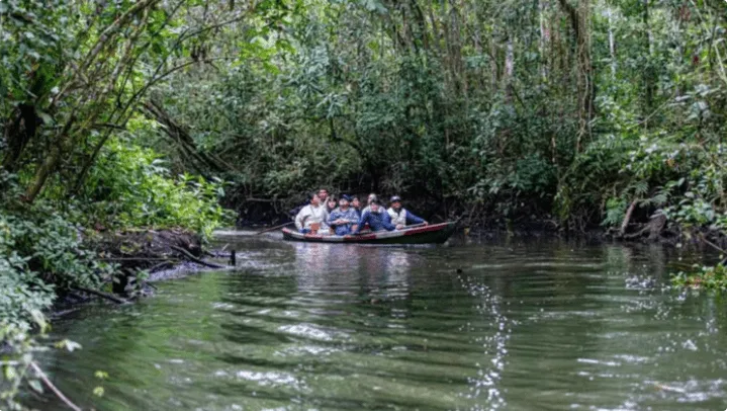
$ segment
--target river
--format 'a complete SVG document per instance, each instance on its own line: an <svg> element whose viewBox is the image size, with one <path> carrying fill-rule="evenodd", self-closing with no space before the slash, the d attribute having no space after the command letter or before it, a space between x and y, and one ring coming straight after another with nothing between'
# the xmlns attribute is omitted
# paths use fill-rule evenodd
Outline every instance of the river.
<svg viewBox="0 0 729 411"><path fill-rule="evenodd" d="M73 353L53 351L40 359L49 375L68 396L86 409L111 410L677 410L724 410L727 404L726 297L707 293L679 292L666 288L669 271L696 258L688 252L656 246L600 244L554 240L503 239L478 242L458 240L448 247L395 247L286 243L275 237L230 236L220 236L217 246L238 249L238 268L200 273L178 280L159 283L156 295L129 306L90 305L54 323L51 340L70 339L84 348ZM38 409L61 409L54 397L35 398ZM105 389L100 399L91 392L99 385ZM95 378L96 371L105 371L109 378Z"/></svg>

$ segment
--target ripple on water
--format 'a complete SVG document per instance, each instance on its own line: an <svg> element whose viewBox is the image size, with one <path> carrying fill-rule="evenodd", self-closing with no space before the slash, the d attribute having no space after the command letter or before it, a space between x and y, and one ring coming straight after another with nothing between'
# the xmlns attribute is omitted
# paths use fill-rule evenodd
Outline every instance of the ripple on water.
<svg viewBox="0 0 729 411"><path fill-rule="evenodd" d="M693 294L682 296L643 286L643 279L665 280L666 252L652 248L586 245L546 241L459 245L453 247L389 248L283 243L264 236L240 238L228 232L220 242L237 251L239 269L207 273L159 285L159 295L129 307L84 307L79 315L84 321L64 320L55 325L53 338L68 338L85 346L81 357L52 351L44 357L45 366L67 393L78 393L78 401L86 408L105 410L147 409L254 410L274 409L361 410L406 409L435 410L566 410L713 410L726 408L726 301ZM92 376L98 368L108 372L103 399L82 395L100 383ZM49 409L47 401L36 408Z"/></svg>

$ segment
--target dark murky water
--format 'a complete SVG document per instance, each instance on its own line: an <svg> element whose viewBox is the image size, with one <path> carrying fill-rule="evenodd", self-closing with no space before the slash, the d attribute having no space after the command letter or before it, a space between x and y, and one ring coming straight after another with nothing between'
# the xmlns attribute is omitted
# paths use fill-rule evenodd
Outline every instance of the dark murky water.
<svg viewBox="0 0 729 411"><path fill-rule="evenodd" d="M669 271L681 256L660 247L629 247L617 245L590 245L549 241L520 241L424 248L391 248L338 245L284 243L272 238L227 238L239 252L239 270L210 272L159 285L158 295L135 305L86 307L71 318L55 323L53 339L67 338L82 344L83 351L71 354L53 352L43 364L65 393L84 406L104 410L414 410L718 410L726 408L726 299L708 294L684 295L663 288ZM54 410L60 406L48 398L35 406ZM91 390L101 384L105 390L103 398L95 398ZM110 374L104 382L93 376L98 369Z"/></svg>

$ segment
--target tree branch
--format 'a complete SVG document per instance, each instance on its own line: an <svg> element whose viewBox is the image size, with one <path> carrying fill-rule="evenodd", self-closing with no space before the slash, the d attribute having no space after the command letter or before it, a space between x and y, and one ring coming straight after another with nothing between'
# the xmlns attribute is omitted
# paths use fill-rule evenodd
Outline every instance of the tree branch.
<svg viewBox="0 0 729 411"><path fill-rule="evenodd" d="M37 375L52 392L62 401L70 408L75 411L82 411L82 409L69 400L48 378L39 366L33 361L31 361L30 365Z"/></svg>

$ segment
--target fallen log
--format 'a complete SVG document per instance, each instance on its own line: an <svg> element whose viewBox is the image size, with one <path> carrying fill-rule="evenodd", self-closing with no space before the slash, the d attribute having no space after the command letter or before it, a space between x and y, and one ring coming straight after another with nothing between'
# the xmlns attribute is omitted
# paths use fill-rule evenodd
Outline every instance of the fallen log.
<svg viewBox="0 0 729 411"><path fill-rule="evenodd" d="M657 213L652 216L649 221L642 229L635 233L629 234L625 234L620 237L627 240L632 240L643 236L646 232L649 233L648 239L652 241L657 240L660 236L661 232L665 226L667 219L665 215L661 213Z"/></svg>
<svg viewBox="0 0 729 411"><path fill-rule="evenodd" d="M168 261L174 264L180 260L171 253L175 253L171 247L175 246L186 249L191 255L199 255L203 252L200 237L194 233L186 230L171 229L167 230L131 230L105 233L100 241L94 243L93 247L98 251L104 261L117 263L120 269L125 269L131 272L153 268L163 262Z"/></svg>
<svg viewBox="0 0 729 411"><path fill-rule="evenodd" d="M84 287L74 286L73 289L90 294L96 295L97 296L119 304L126 304L129 302L124 299L111 294L96 290Z"/></svg>
<svg viewBox="0 0 729 411"><path fill-rule="evenodd" d="M186 250L182 248L177 246L171 245L170 248L177 251L190 261L207 267L212 268L219 269L226 268L225 266L213 263L207 262L198 258L194 256Z"/></svg>
<svg viewBox="0 0 729 411"><path fill-rule="evenodd" d="M634 199L628 208L621 225L620 227L620 231L619 232L620 236L624 236L626 234L626 230L628 226L632 216L632 214L639 201L638 199Z"/></svg>

